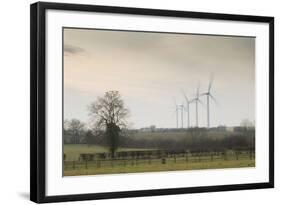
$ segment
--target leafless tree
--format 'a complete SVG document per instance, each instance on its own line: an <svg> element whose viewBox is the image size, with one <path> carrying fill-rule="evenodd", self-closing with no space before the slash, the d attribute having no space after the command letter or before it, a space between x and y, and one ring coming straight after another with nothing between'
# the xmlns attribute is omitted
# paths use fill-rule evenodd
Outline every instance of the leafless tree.
<svg viewBox="0 0 281 205"><path fill-rule="evenodd" d="M63 129L68 129L68 131L71 136L71 142L75 144L79 143L80 141L80 139L84 130L85 126L86 125L79 120L77 119L73 119L69 121L66 121L65 126L64 124L65 128Z"/></svg>
<svg viewBox="0 0 281 205"><path fill-rule="evenodd" d="M105 93L103 97L98 97L96 101L92 103L89 107L89 114L92 120L95 124L97 128L106 128L108 124L112 123L120 127L126 127L127 124L126 119L127 118L129 113L128 109L125 108L124 103L119 92L117 91L109 91Z"/></svg>
<svg viewBox="0 0 281 205"><path fill-rule="evenodd" d="M97 130L98 129L105 129L107 133L105 133L107 138L108 144L112 157L114 157L114 154L118 147L119 133L121 130L121 128L125 128L127 124L126 119L128 117L129 111L124 105L124 101L121 98L121 94L117 91L107 91L103 97L98 97L96 101L89 105L89 114Z"/></svg>
<svg viewBox="0 0 281 205"><path fill-rule="evenodd" d="M254 123L252 122L248 119L243 119L240 124L241 127L250 128L254 127Z"/></svg>

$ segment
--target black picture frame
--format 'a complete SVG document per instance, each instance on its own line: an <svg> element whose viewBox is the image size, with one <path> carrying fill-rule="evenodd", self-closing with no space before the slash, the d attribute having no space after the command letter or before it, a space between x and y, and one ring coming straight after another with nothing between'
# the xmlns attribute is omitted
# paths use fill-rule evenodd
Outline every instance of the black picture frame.
<svg viewBox="0 0 281 205"><path fill-rule="evenodd" d="M274 17L256 16L225 14L180 11L168 10L161 10L141 8L135 8L117 7L90 5L75 4L55 3L39 2L31 5L30 10L30 200L39 203L85 200L91 200L115 198L148 196L192 193L237 190L269 188L274 188ZM46 70L45 66L46 60L45 58L46 12L49 9L71 11L80 11L137 15L142 15L185 18L208 19L236 21L259 22L267 23L269 27L269 119L269 181L261 183L237 184L183 188L177 188L146 190L99 193L97 193L51 196L46 196L46 159L45 149L46 143L46 129L45 125L46 109L46 82L45 78Z"/></svg>

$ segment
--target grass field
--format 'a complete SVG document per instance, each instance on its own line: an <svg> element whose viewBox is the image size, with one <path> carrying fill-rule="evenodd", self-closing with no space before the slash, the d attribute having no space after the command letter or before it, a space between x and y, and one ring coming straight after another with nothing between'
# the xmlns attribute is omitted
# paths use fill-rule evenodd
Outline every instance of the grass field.
<svg viewBox="0 0 281 205"><path fill-rule="evenodd" d="M64 152L66 155L66 161L78 161L80 153L95 153L106 152L109 150L104 147L95 145L93 145L79 144L65 144L64 147ZM139 150L144 150L146 149L128 148L122 148L122 147L118 149L118 151L122 151Z"/></svg>
<svg viewBox="0 0 281 205"><path fill-rule="evenodd" d="M103 147L99 146L75 145L65 145L64 150L65 154L67 155L67 159L64 163L64 176L86 175L107 174L127 173L146 172L166 171L185 170L213 169L226 168L255 167L255 156L250 154L246 152L240 154L238 158L232 152L228 152L226 157L222 155L209 155L207 154L199 156L197 155L192 155L185 157L165 158L165 163L163 163L163 159L120 159L110 160L112 159L91 161L86 162L82 161L78 161L79 155L81 153L93 153L104 152L108 151ZM124 148L120 148L119 151L137 150L136 149Z"/></svg>
<svg viewBox="0 0 281 205"><path fill-rule="evenodd" d="M241 160L217 161L210 162L212 161L206 162L193 162L187 163L183 161L175 163L173 162L169 162L164 165L158 162L153 163L149 164L144 164L140 163L139 165L132 165L128 162L125 166L121 164L113 167L109 166L97 168L98 167L88 167L86 170L85 165L78 166L74 169L68 169L64 170L64 176L90 175L103 174L113 174L128 173L147 172L168 171L191 170L209 169L230 168L254 167L255 167L255 161L253 158L252 160L248 159Z"/></svg>

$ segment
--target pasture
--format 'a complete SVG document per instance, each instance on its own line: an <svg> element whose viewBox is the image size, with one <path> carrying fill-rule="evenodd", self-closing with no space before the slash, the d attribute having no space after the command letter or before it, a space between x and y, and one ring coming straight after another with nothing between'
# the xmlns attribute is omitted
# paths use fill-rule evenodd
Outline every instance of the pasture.
<svg viewBox="0 0 281 205"><path fill-rule="evenodd" d="M86 175L105 174L131 173L144 172L168 171L183 170L215 169L224 168L255 167L255 156L253 152L243 151L238 154L233 151L228 151L224 153L220 152L215 153L211 152L203 153L189 153L170 155L163 157L157 157L123 158L118 158L112 159L108 158L104 159L96 159L89 161L78 160L81 153L97 153L107 152L106 148L99 146L77 145L65 145L64 150L67 159L64 162L64 176ZM120 148L117 151L129 151L144 150L146 149Z"/></svg>
<svg viewBox="0 0 281 205"><path fill-rule="evenodd" d="M109 151L105 148L105 147L97 145L76 144L75 144L65 144L64 147L64 152L66 155L66 161L78 161L81 153L100 153ZM147 150L147 149L129 148L125 148L121 147L117 149L119 150L117 151L122 151L139 150Z"/></svg>

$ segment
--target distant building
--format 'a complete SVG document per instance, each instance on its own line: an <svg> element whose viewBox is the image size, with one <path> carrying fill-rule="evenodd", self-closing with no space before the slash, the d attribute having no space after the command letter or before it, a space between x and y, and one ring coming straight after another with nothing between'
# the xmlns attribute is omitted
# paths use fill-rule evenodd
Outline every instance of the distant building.
<svg viewBox="0 0 281 205"><path fill-rule="evenodd" d="M140 131L143 132L155 132L156 130L156 126L154 125L152 125L149 127L140 128Z"/></svg>
<svg viewBox="0 0 281 205"><path fill-rule="evenodd" d="M226 131L233 132L234 132L234 127L226 127Z"/></svg>

